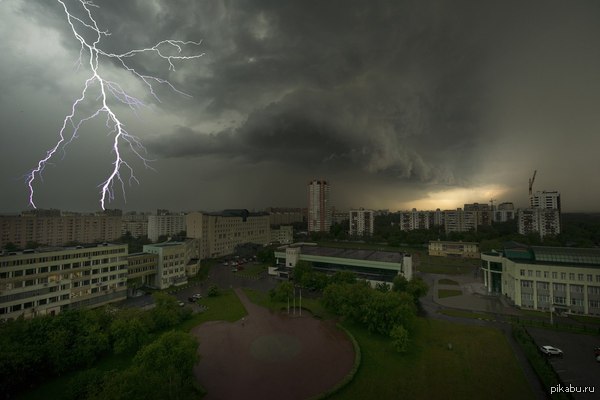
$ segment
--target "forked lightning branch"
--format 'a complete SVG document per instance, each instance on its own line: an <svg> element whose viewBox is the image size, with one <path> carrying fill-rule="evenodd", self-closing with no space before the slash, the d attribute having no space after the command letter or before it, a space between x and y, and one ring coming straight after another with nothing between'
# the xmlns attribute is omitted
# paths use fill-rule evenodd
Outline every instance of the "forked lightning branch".
<svg viewBox="0 0 600 400"><path fill-rule="evenodd" d="M100 29L91 10L99 7L88 0L78 0L74 3L82 8L76 13L62 0L57 0L64 10L65 17L75 38L80 42L79 65L89 71L89 76L86 80L79 97L73 101L69 112L64 118L56 143L27 175L26 180L29 191L29 204L36 209L34 198L34 184L37 179L41 179L42 174L52 158L59 152L64 152L67 145L77 138L80 130L87 121L102 116L106 119L106 126L112 142L113 161L110 173L100 185L100 206L105 210L105 204L115 198L115 186L120 186L125 196L125 183L138 182L131 164L124 158L123 149L128 148L145 166L149 167L145 149L138 137L129 133L110 102L118 102L135 110L144 105L142 101L126 92L119 83L105 78L99 69L102 63L110 62L121 67L136 78L140 80L154 98L159 101L155 91L155 85L165 85L179 94L189 96L178 90L168 80L140 73L130 65L132 58L143 53L149 53L167 62L169 70L175 70L174 61L200 58L204 53L196 53L185 55L184 50L191 47L195 50L201 43L192 41L164 40L151 47L133 50L120 54L105 51L102 47L102 39L110 35L108 31ZM82 111L83 102L93 100L97 106L94 111L83 116L78 116Z"/></svg>

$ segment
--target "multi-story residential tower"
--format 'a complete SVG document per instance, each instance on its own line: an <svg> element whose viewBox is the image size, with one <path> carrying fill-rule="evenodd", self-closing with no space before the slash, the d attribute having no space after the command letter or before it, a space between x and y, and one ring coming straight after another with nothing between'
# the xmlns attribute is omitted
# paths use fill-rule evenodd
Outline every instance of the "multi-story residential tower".
<svg viewBox="0 0 600 400"><path fill-rule="evenodd" d="M72 243L88 243L109 242L121 237L122 219L120 213L114 210L92 214L84 214L64 212L57 210L34 210L15 215L8 215L0 216L0 247L5 247L9 242L24 250L30 244L46 246L62 246Z"/></svg>
<svg viewBox="0 0 600 400"><path fill-rule="evenodd" d="M519 210L518 215L518 225L519 233L526 235L534 232L538 232L541 238L550 235L558 235L561 231L560 216L561 208L560 195L558 191L539 191L529 197L531 208L527 209Z"/></svg>
<svg viewBox="0 0 600 400"><path fill-rule="evenodd" d="M513 220L515 217L515 211L514 204L510 202L503 202L505 203L500 203L492 213L492 220L495 222L505 222L509 220Z"/></svg>
<svg viewBox="0 0 600 400"><path fill-rule="evenodd" d="M19 317L30 318L38 315L55 314L69 308L94 307L125 299L127 292L127 283L128 254L127 245L117 245L104 243L100 245L28 250L21 252L12 252L0 255L0 319L10 319Z"/></svg>
<svg viewBox="0 0 600 400"><path fill-rule="evenodd" d="M225 210L221 212L210 213L200 212L193 212L186 215L187 237L199 239L199 257L202 259L218 257L234 254L236 246L247 243L266 245L271 241L269 213L252 213L247 210Z"/></svg>
<svg viewBox="0 0 600 400"><path fill-rule="evenodd" d="M349 215L349 234L352 236L369 236L373 235L374 231L374 210L367 210L360 208L361 209L350 210Z"/></svg>
<svg viewBox="0 0 600 400"><path fill-rule="evenodd" d="M185 219L185 215L182 213L169 213L164 210L157 210L157 215L152 215L148 216L148 238L154 242L156 242L160 236L172 236L186 230Z"/></svg>
<svg viewBox="0 0 600 400"><path fill-rule="evenodd" d="M332 207L330 203L330 186L328 182L324 180L314 180L308 183L308 232L329 232L332 224Z"/></svg>
<svg viewBox="0 0 600 400"><path fill-rule="evenodd" d="M132 212L127 214L123 215L122 220L122 228L121 232L123 236L128 232L135 238L143 237L148 235L148 214Z"/></svg>

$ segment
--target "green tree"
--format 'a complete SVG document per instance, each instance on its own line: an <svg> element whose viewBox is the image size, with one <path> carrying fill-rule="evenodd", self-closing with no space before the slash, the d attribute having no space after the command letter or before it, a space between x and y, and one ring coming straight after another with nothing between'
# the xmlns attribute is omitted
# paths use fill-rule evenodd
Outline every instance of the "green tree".
<svg viewBox="0 0 600 400"><path fill-rule="evenodd" d="M157 292L153 294L155 306L151 311L152 320L155 329L160 330L172 327L182 320L182 314L176 298L165 293Z"/></svg>
<svg viewBox="0 0 600 400"><path fill-rule="evenodd" d="M392 329L396 325L410 326L416 314L416 309L412 298L409 294L393 292L384 293L372 289L370 299L362 306L362 321L370 332L377 332L388 337Z"/></svg>
<svg viewBox="0 0 600 400"><path fill-rule="evenodd" d="M286 302L293 294L294 289L293 282L285 281L280 283L273 289L269 293L272 302Z"/></svg>
<svg viewBox="0 0 600 400"><path fill-rule="evenodd" d="M394 349L398 352L402 353L407 351L409 342L409 332L401 325L394 325L390 332L390 335Z"/></svg>
<svg viewBox="0 0 600 400"><path fill-rule="evenodd" d="M207 294L209 297L215 297L220 295L220 291L218 286L214 284L208 287Z"/></svg>
<svg viewBox="0 0 600 400"><path fill-rule="evenodd" d="M141 312L137 309L126 309L119 312L119 315L115 318L110 327L110 334L112 341L113 350L116 354L133 353L140 349L141 346L148 341L149 335L149 329L142 317Z"/></svg>

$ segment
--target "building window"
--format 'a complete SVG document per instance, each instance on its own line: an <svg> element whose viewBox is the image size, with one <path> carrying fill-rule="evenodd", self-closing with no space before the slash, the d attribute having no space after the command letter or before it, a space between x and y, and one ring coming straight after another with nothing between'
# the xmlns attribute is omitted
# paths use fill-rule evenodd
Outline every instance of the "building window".
<svg viewBox="0 0 600 400"><path fill-rule="evenodd" d="M575 274L573 273L569 273L569 280L573 281L574 279L575 281Z"/></svg>
<svg viewBox="0 0 600 400"><path fill-rule="evenodd" d="M558 275L557 272L552 272L552 279L557 279Z"/></svg>
<svg viewBox="0 0 600 400"><path fill-rule="evenodd" d="M566 280L566 274L565 272L561 272L561 278L562 280Z"/></svg>
<svg viewBox="0 0 600 400"><path fill-rule="evenodd" d="M534 285L532 285L532 281L524 280L522 282L521 280L522 287L525 288L530 288Z"/></svg>
<svg viewBox="0 0 600 400"><path fill-rule="evenodd" d="M598 300L589 300L588 303L589 307L592 308L600 308L600 301Z"/></svg>
<svg viewBox="0 0 600 400"><path fill-rule="evenodd" d="M572 298L571 301L571 305L576 306L583 306L583 299L579 298Z"/></svg>
<svg viewBox="0 0 600 400"><path fill-rule="evenodd" d="M566 304L566 299L565 297L555 296L554 299L554 303L557 304L562 305Z"/></svg>
<svg viewBox="0 0 600 400"><path fill-rule="evenodd" d="M565 292L566 290L566 286L565 284L555 283L553 285L553 290L556 292Z"/></svg>

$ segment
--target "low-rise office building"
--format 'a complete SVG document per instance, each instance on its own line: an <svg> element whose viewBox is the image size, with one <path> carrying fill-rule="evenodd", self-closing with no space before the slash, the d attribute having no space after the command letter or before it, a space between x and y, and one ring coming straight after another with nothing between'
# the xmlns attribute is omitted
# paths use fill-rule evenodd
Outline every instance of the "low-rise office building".
<svg viewBox="0 0 600 400"><path fill-rule="evenodd" d="M68 308L95 307L125 299L127 292L127 245L105 244L64 248L50 248L7 253L0 255L0 319L11 319L20 317L29 318L39 315L56 314Z"/></svg>
<svg viewBox="0 0 600 400"><path fill-rule="evenodd" d="M600 316L600 249L594 249L536 246L527 246L516 243L508 243L502 251L486 252L481 254L484 282L488 292L505 295L518 307L546 311L552 309L557 312L595 315Z"/></svg>
<svg viewBox="0 0 600 400"><path fill-rule="evenodd" d="M196 273L199 263L198 259L191 258L191 254L196 254L197 244L196 240L186 242L167 242L148 245L143 246L144 253L151 253L157 255L157 263L155 284L158 289L165 289L171 286L179 286L187 283L188 270L190 270L190 263L195 263L195 269Z"/></svg>
<svg viewBox="0 0 600 400"><path fill-rule="evenodd" d="M269 274L286 279L299 261L311 262L315 270L331 274L340 271L349 271L354 273L361 279L365 279L373 285L381 282L391 284L396 276L402 275L408 280L412 279L413 271L411 254L396 252L332 248L316 246L315 244L299 243L281 247L275 251L276 267L269 267Z"/></svg>
<svg viewBox="0 0 600 400"><path fill-rule="evenodd" d="M430 241L428 249L428 254L431 256L459 257L470 258L479 258L480 255L478 243L474 242L450 241L439 241Z"/></svg>

